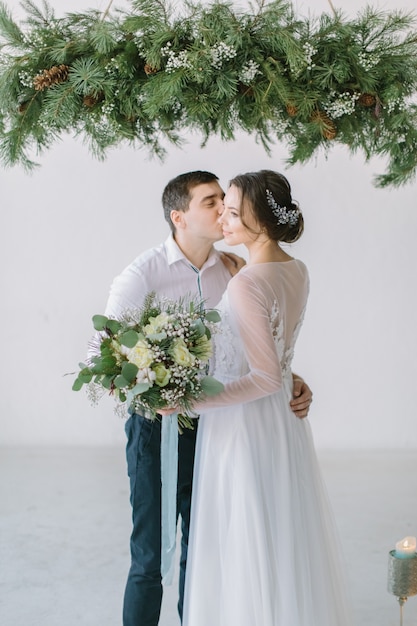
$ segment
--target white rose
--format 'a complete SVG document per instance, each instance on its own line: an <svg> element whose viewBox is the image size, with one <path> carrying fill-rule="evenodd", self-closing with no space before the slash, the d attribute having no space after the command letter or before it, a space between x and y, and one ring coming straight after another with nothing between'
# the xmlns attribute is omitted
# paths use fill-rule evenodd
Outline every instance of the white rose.
<svg viewBox="0 0 417 626"><path fill-rule="evenodd" d="M140 369L150 367L154 359L153 353L146 341L140 339L135 346L128 351L127 356L128 361L136 365Z"/></svg>

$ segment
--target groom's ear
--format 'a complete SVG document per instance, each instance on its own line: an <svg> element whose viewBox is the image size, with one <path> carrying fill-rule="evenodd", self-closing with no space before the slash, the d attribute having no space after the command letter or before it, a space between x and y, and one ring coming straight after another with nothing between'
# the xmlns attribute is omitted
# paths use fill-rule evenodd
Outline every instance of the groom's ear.
<svg viewBox="0 0 417 626"><path fill-rule="evenodd" d="M179 228L183 228L184 226L184 211L172 210L170 214L170 217L173 224L176 229Z"/></svg>

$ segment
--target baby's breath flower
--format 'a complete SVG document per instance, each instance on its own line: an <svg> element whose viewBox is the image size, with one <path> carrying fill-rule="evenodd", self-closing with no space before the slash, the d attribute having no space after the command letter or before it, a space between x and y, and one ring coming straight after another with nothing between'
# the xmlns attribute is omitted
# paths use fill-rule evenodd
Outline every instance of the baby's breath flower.
<svg viewBox="0 0 417 626"><path fill-rule="evenodd" d="M105 71L109 74L113 74L117 73L120 68L119 63L117 59L113 57L110 60L104 67Z"/></svg>
<svg viewBox="0 0 417 626"><path fill-rule="evenodd" d="M90 382L87 386L87 396L90 402L93 406L97 405L101 399L108 391L98 384L94 383L95 382Z"/></svg>
<svg viewBox="0 0 417 626"><path fill-rule="evenodd" d="M359 63L364 69L369 70L376 66L380 60L380 56L375 53L363 51L358 54L358 59Z"/></svg>
<svg viewBox="0 0 417 626"><path fill-rule="evenodd" d="M287 132L289 128L290 122L287 120L275 120L273 124L273 129L277 136L284 136Z"/></svg>
<svg viewBox="0 0 417 626"><path fill-rule="evenodd" d="M398 98L393 98L388 100L386 104L387 111L388 113L392 113L395 109L400 109L404 107L405 103L403 98L401 97L396 97Z"/></svg>
<svg viewBox="0 0 417 626"><path fill-rule="evenodd" d="M113 121L109 119L106 115L101 115L94 124L95 132L108 140L111 140L115 138L117 134L117 128Z"/></svg>
<svg viewBox="0 0 417 626"><path fill-rule="evenodd" d="M143 35L140 33L136 33L133 38L133 41L137 48L139 53L143 56L145 56L144 54L145 50L145 46L143 40Z"/></svg>
<svg viewBox="0 0 417 626"><path fill-rule="evenodd" d="M303 49L305 54L305 58L307 66L308 69L312 69L315 65L316 64L312 61L313 57L317 52L317 50L311 43L307 42L303 44Z"/></svg>
<svg viewBox="0 0 417 626"><path fill-rule="evenodd" d="M239 80L246 85L249 85L254 79L257 74L260 73L259 64L253 60L249 60L248 62L244 64L239 76Z"/></svg>
<svg viewBox="0 0 417 626"><path fill-rule="evenodd" d="M317 49L309 42L305 42L302 47L304 52L304 59L298 59L290 65L291 71L295 77L299 77L305 69L311 70L316 65L313 61L313 56L317 53Z"/></svg>
<svg viewBox="0 0 417 626"><path fill-rule="evenodd" d="M115 107L115 106L114 102L108 102L102 105L102 112L105 116L110 115L113 111Z"/></svg>
<svg viewBox="0 0 417 626"><path fill-rule="evenodd" d="M23 87L33 87L33 82L34 76L26 70L23 70L19 72L19 80Z"/></svg>
<svg viewBox="0 0 417 626"><path fill-rule="evenodd" d="M176 53L172 50L172 42L168 42L161 50L161 55L167 57L167 60L165 70L169 73L181 68L190 68L191 64L189 61L187 50L183 50Z"/></svg>
<svg viewBox="0 0 417 626"><path fill-rule="evenodd" d="M224 61L229 60L235 57L237 53L236 49L222 41L211 48L210 51L212 62L212 66L216 69L221 69Z"/></svg>
<svg viewBox="0 0 417 626"><path fill-rule="evenodd" d="M25 38L25 45L38 49L43 47L44 45L44 39L42 34L36 31L29 33Z"/></svg>
<svg viewBox="0 0 417 626"><path fill-rule="evenodd" d="M335 119L343 116L352 114L355 110L355 106L357 101L359 97L358 93L343 92L333 99L324 104L323 106L325 110L331 117ZM335 92L331 92L331 99L336 95Z"/></svg>

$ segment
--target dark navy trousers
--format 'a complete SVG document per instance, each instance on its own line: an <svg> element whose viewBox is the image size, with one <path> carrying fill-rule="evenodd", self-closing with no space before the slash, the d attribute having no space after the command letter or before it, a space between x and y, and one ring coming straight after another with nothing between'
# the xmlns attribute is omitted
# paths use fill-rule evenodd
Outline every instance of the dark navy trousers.
<svg viewBox="0 0 417 626"><path fill-rule="evenodd" d="M157 420L151 421L138 414L132 414L126 424L127 443L126 450L128 474L130 481L130 496L133 527L130 541L131 563L124 596L123 615L123 626L158 626L162 600L161 563L161 473L160 469L161 423ZM181 516L181 544L178 613L182 617L184 586L188 544L193 470L197 424L195 419L195 430L185 429L183 434L179 435L178 456L177 517Z"/></svg>

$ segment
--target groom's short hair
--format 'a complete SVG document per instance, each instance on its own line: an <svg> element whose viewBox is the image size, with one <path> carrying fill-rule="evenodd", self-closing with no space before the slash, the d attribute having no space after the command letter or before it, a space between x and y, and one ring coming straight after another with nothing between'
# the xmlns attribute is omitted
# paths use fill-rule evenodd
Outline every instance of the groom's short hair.
<svg viewBox="0 0 417 626"><path fill-rule="evenodd" d="M174 210L186 212L189 207L189 203L191 199L191 192L193 188L201 184L209 183L218 180L217 176L210 172L197 170L181 174L169 181L164 190L162 196L162 203L164 211L164 216L170 227L173 232L176 231L170 217L171 211Z"/></svg>

